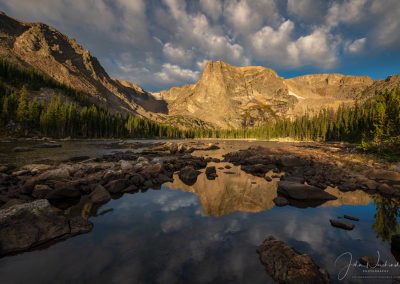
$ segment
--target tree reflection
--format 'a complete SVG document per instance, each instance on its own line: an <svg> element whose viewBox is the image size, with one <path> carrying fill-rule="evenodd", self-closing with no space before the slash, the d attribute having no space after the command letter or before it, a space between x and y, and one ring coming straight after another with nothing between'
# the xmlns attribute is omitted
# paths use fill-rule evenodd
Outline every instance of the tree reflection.
<svg viewBox="0 0 400 284"><path fill-rule="evenodd" d="M372 227L376 233L378 237L379 237L384 241L390 241L392 235L398 233L399 227L397 222L397 218L399 214L399 210L400 204L399 200L392 199L388 198L378 195L374 196L374 200L376 208L375 216L375 221Z"/></svg>

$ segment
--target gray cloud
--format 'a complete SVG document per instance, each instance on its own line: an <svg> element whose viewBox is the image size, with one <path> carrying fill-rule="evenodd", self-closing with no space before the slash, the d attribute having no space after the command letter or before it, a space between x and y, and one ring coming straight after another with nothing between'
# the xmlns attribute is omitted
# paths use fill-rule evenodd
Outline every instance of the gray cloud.
<svg viewBox="0 0 400 284"><path fill-rule="evenodd" d="M347 63L342 61L343 56L349 57L367 53L372 48L375 54L384 54L387 49L396 50L400 48L400 19L400 0L342 0L334 1L312 0L288 0L284 1L270 0L251 1L247 0L198 0L194 1L174 0L95 0L84 0L71 2L66 0L0 0L0 9L12 16L29 21L39 21L47 23L76 39L96 56L112 76L131 81L141 85L146 89L155 91L175 85L191 83L197 80L206 60L222 60L235 65L265 65L275 68L279 72L287 70L301 70L310 66L319 70L328 71Z"/></svg>

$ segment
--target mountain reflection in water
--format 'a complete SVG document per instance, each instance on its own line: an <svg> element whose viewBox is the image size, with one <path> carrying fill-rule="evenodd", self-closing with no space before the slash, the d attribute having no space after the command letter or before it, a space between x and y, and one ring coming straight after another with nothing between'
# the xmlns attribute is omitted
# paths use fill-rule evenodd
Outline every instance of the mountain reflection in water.
<svg viewBox="0 0 400 284"><path fill-rule="evenodd" d="M208 180L203 171L198 177L195 185L187 185L179 179L178 175L174 175L174 181L164 185L170 188L193 193L198 196L203 212L203 216L222 216L236 211L245 212L259 212L271 209L275 206L273 200L277 195L278 178L269 182L262 178L251 175L241 171L239 167L229 164L231 168L227 169L218 169L218 167L223 167L229 163L218 163L216 164L210 163L209 166L216 165L218 177L214 180ZM361 205L366 205L372 202L372 197L363 191L359 190L351 192L342 192L336 188L329 187L325 190L339 199L325 202L321 206ZM225 174L228 170L231 174Z"/></svg>

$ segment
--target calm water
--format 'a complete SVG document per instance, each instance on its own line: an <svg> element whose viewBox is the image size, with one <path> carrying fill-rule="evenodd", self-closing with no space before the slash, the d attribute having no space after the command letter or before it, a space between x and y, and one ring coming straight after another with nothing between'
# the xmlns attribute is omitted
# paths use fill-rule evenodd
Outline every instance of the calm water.
<svg viewBox="0 0 400 284"><path fill-rule="evenodd" d="M231 169L218 170L219 177L213 181L206 180L204 173L200 175L196 184L187 187L176 176L173 183L166 184L159 190L150 190L143 193L127 194L104 205L97 212L104 212L89 218L94 224L93 231L88 234L77 236L42 249L0 259L0 283L238 283L273 283L266 273L256 253L256 247L270 235L287 242L298 250L311 255L318 265L328 270L333 280L337 279L338 271L348 262L342 258L335 267L335 261L341 253L350 252L353 256L353 261L364 255L377 255L378 251L381 259L390 263L396 263L387 241L397 228L398 203L375 196L370 196L361 191L342 193L334 189L327 189L339 199L328 202L317 208L275 207L272 200L276 195L276 181L269 183L263 179L247 175L234 165ZM338 217L344 214L354 215L361 218L352 232L330 227L329 219ZM360 274L360 269L351 267L345 282L356 283L362 281L351 277ZM383 276L400 275L398 268L377 275ZM85 208L83 200L74 210ZM217 168L227 164L218 162ZM376 283L378 279L372 279L369 283ZM208 154L220 155L222 151ZM379 281L391 283L390 279Z"/></svg>

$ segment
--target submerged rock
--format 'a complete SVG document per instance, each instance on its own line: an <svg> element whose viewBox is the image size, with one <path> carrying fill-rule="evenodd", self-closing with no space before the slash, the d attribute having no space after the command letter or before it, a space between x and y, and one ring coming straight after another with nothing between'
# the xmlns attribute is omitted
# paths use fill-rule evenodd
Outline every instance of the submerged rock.
<svg viewBox="0 0 400 284"><path fill-rule="evenodd" d="M272 237L268 237L257 249L261 263L265 266L267 273L278 282L283 283L292 284L290 283L296 284L323 283L329 283L329 275L325 270L320 268L313 260L311 257L305 254L301 254L291 247L282 241L277 240Z"/></svg>
<svg viewBox="0 0 400 284"><path fill-rule="evenodd" d="M354 224L350 224L350 223L343 222L336 220L330 219L330 222L333 227L342 228L340 229L349 230L353 230L355 226Z"/></svg>
<svg viewBox="0 0 400 284"><path fill-rule="evenodd" d="M291 198L297 200L335 200L338 198L321 189L314 186L288 181L280 181L278 184L278 193L286 197Z"/></svg>

